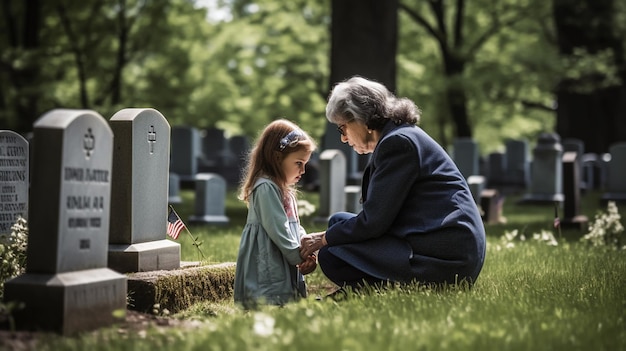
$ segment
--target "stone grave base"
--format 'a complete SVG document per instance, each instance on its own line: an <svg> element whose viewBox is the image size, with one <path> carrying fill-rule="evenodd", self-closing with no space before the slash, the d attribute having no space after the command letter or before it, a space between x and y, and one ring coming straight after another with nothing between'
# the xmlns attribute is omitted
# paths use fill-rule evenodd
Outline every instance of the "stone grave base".
<svg viewBox="0 0 626 351"><path fill-rule="evenodd" d="M523 198L517 203L522 204L552 204L555 202L563 203L564 199L564 194L528 194L523 196Z"/></svg>
<svg viewBox="0 0 626 351"><path fill-rule="evenodd" d="M607 192L602 195L601 200L602 205L606 205L609 201L613 201L617 203L626 203L626 193L616 192Z"/></svg>
<svg viewBox="0 0 626 351"><path fill-rule="evenodd" d="M126 307L127 277L107 268L100 268L53 274L40 274L28 273L21 275L6 282L4 288L4 302L14 301L22 305L14 311L15 324L17 330L50 331L68 335L112 325L124 318Z"/></svg>
<svg viewBox="0 0 626 351"><path fill-rule="evenodd" d="M132 273L128 275L128 292L129 296L128 309L134 310L146 313L152 313L155 309L161 312L166 309L172 314L190 307L196 303L204 301L218 301L226 299L232 299L236 264L232 262L212 265L199 266L181 262L182 269Z"/></svg>
<svg viewBox="0 0 626 351"><path fill-rule="evenodd" d="M566 228L573 228L577 229L581 231L584 231L588 229L588 217L583 215L579 215L572 217L568 217L560 219L560 223L561 227Z"/></svg>
<svg viewBox="0 0 626 351"><path fill-rule="evenodd" d="M506 223L506 219L502 215L502 209L504 201L504 196L499 193L497 189L483 189L480 195L480 207L483 213L482 216L483 222L487 224L497 224Z"/></svg>
<svg viewBox="0 0 626 351"><path fill-rule="evenodd" d="M229 218L224 215L204 215L200 216L196 215L189 216L189 224L199 224L222 225L229 225Z"/></svg>
<svg viewBox="0 0 626 351"><path fill-rule="evenodd" d="M108 267L118 272L123 273L175 269L180 267L180 244L174 242L170 240L164 239L160 240L126 245L127 244L110 244L108 254Z"/></svg>

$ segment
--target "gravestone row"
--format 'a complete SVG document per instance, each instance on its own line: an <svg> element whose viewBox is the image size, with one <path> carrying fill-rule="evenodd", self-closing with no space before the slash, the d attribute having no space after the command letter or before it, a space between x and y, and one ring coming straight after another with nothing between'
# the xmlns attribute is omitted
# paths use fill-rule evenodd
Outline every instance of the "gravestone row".
<svg viewBox="0 0 626 351"><path fill-rule="evenodd" d="M197 174L204 173L213 173L218 174L225 179L228 185L237 185L240 179L240 174L244 164L249 145L247 138L243 136L226 137L223 130L212 128L202 130L189 126L177 126L172 128L172 157L170 161L170 170L177 175L184 187L193 186Z"/></svg>
<svg viewBox="0 0 626 351"><path fill-rule="evenodd" d="M467 138L461 138L454 141L451 155L464 176L468 179L473 176L483 176L486 182L485 187L495 188L505 192L527 191L525 198L529 201L562 201L562 177L564 176L561 164L561 157L567 152L575 152L577 156L578 179L576 184L582 191L598 189L604 191L603 198L624 201L624 176L626 169L620 157L626 153L622 150L624 142L612 145L608 153L600 155L585 152L583 142L577 139L567 138L562 141L557 134L548 133L540 135L535 148L529 153L528 141L522 140L507 140L505 144L505 152L493 152L482 158L476 142Z"/></svg>
<svg viewBox="0 0 626 351"><path fill-rule="evenodd" d="M114 323L116 311L126 309L126 276L120 273L179 268L180 264L180 245L165 238L169 192L170 127L164 116L154 109L124 109L115 114L108 122L95 111L58 109L48 112L35 122L31 145L20 135L11 131L0 131L0 230L7 235L18 216L27 218L29 227L26 273L5 282L4 300L24 303L24 308L14 311L17 329L53 330L66 335ZM212 197L196 207L196 215L201 215L207 207L222 214L220 221L228 220L223 216L226 185L218 175L208 176L205 182L212 184L206 194L220 194L222 201Z"/></svg>
<svg viewBox="0 0 626 351"><path fill-rule="evenodd" d="M251 145L247 137L237 135L227 138L223 130L216 128L199 129L191 126L174 126L172 130L172 149L170 165L170 171L175 175L177 186L181 188L189 188L197 185L198 175L207 173L216 174L224 178L228 187L234 187L239 185L248 152ZM318 171L318 153L313 154L302 180L302 187L308 190L317 190L319 186ZM170 203L174 203L179 200L173 196L177 193L172 193Z"/></svg>
<svg viewBox="0 0 626 351"><path fill-rule="evenodd" d="M536 146L532 151L533 159L527 158L528 148L527 142L510 140L505 143L505 153L489 153L487 162L481 162L477 142L464 137L456 140L453 145L452 156L462 173L466 177L475 200L481 209L485 223L494 223L505 220L501 216L502 204L504 196L499 192L526 191L520 203L543 203L550 204L557 203L565 209L560 224L564 227L572 227L583 230L587 227L588 219L580 213L580 201L581 191L603 189L602 202L613 201L626 202L626 142L618 143L611 146L608 154L598 156L594 154L584 153L584 145L581 140L571 138L561 141L558 135L548 133L540 135Z"/></svg>

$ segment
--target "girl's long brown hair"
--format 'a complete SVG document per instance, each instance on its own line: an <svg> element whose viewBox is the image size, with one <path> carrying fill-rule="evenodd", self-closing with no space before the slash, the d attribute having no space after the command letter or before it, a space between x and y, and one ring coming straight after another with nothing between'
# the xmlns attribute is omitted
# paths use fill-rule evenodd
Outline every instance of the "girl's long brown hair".
<svg viewBox="0 0 626 351"><path fill-rule="evenodd" d="M282 170L281 163L288 154L305 149L306 150L312 152L316 149L316 143L307 133L303 131L295 124L285 119L278 119L267 125L261 133L247 156L247 161L240 187L238 198L247 203L256 181L260 176L266 176L276 183L279 187L284 201L289 194L293 193L294 189L286 184L285 176ZM297 140L281 149L281 141L290 133L297 130L301 132L301 136L296 139Z"/></svg>

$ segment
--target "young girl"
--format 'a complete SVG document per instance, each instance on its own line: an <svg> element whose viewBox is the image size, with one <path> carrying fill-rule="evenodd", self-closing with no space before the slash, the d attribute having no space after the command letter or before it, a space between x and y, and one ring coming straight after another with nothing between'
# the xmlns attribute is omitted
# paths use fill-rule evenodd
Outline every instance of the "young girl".
<svg viewBox="0 0 626 351"><path fill-rule="evenodd" d="M305 171L305 166L316 147L314 140L294 124L281 118L271 123L265 128L248 156L248 162L240 190L239 199L247 203L248 209L247 221L242 233L236 268L234 291L235 302L240 303L246 308L252 308L259 303L279 305L306 296L306 287L303 276L315 270L317 265L315 254L302 258L299 253L300 237L306 233L300 224L297 209L295 186Z"/></svg>

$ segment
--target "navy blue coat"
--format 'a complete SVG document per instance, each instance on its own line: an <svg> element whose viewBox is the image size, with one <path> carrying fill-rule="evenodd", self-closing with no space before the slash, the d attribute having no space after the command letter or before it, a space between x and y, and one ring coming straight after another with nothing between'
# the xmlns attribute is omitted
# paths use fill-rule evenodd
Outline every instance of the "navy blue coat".
<svg viewBox="0 0 626 351"><path fill-rule="evenodd" d="M368 274L380 279L401 282L419 281L425 283L454 283L463 280L475 282L484 263L486 243L484 225L465 179L445 150L419 127L406 124L397 125L389 121L382 130L382 135L363 174L362 187L363 210L355 216L332 225L326 232L329 252Z"/></svg>

